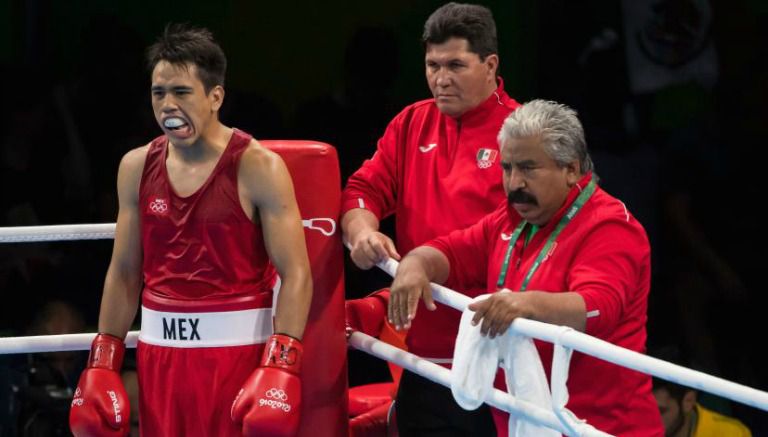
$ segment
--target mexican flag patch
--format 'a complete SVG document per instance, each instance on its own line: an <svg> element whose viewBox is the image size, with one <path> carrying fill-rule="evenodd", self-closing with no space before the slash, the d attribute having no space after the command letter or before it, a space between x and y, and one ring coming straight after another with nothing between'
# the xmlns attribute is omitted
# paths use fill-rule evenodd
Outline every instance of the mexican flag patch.
<svg viewBox="0 0 768 437"><path fill-rule="evenodd" d="M477 157L477 163L478 167L482 169L489 168L495 161L498 154L498 151L494 149L482 148L478 150Z"/></svg>

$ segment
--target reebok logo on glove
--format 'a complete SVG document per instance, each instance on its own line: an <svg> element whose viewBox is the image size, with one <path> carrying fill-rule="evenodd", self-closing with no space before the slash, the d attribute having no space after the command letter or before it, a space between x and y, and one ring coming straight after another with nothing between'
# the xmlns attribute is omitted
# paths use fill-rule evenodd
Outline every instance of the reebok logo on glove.
<svg viewBox="0 0 768 437"><path fill-rule="evenodd" d="M265 392L265 396L270 399L263 398L259 399L259 407L267 406L275 409L281 409L287 413L291 410L291 405L287 403L288 398L286 393L282 389L272 388Z"/></svg>

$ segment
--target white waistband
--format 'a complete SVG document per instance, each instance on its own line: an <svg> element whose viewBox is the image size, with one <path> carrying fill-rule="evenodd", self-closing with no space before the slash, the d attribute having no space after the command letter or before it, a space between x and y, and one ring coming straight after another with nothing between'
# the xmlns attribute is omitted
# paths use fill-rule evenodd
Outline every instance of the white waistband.
<svg viewBox="0 0 768 437"><path fill-rule="evenodd" d="M234 346L265 343L272 332L272 310L268 308L237 311L197 313L182 313L155 311L142 306L142 320L139 340L144 343L161 346L186 348Z"/></svg>

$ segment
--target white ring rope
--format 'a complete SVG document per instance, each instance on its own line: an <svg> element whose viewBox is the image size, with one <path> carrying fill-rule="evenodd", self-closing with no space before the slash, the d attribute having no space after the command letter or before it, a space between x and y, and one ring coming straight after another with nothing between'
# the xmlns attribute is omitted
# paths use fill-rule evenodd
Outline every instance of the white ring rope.
<svg viewBox="0 0 768 437"><path fill-rule="evenodd" d="M360 332L353 332L349 339L349 344L357 349L400 366L443 386L450 387L451 374L450 370ZM579 427L578 433L569 433L553 412L516 398L510 394L494 388L484 400L487 404L505 411L521 416L534 423L551 428L568 435L578 435L588 437L605 437L610 435L585 424Z"/></svg>
<svg viewBox="0 0 768 437"><path fill-rule="evenodd" d="M0 355L5 354L51 352L86 350L90 350L92 342L97 333L84 333L82 334L74 334L31 336L14 337L0 338ZM135 348L138 340L139 331L129 331L125 339L126 347Z"/></svg>
<svg viewBox="0 0 768 437"><path fill-rule="evenodd" d="M0 243L32 242L55 241L87 240L96 239L110 239L114 238L115 230L115 223L105 223L103 224L56 225L52 226L30 226L8 227L0 227Z"/></svg>
<svg viewBox="0 0 768 437"><path fill-rule="evenodd" d="M0 243L37 242L106 239L114 239L116 223L98 224L55 225L45 226L32 226L0 227ZM332 236L336 230L336 222L331 218L321 218L302 219L303 227L320 232L326 236Z"/></svg>
<svg viewBox="0 0 768 437"><path fill-rule="evenodd" d="M626 349L569 328L521 318L516 318L510 328L519 334L567 347L612 363L720 396L763 410L768 412L768 393L701 372L690 369ZM433 298L437 301L461 311L472 301L469 297L437 284L431 284ZM399 264L395 260L390 259L376 265L393 277Z"/></svg>

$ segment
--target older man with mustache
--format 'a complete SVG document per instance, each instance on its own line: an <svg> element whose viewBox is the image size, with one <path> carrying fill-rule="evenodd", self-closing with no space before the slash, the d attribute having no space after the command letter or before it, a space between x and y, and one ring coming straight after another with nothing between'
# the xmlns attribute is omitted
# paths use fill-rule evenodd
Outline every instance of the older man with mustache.
<svg viewBox="0 0 768 437"><path fill-rule="evenodd" d="M507 199L498 209L470 227L433 240L411 251L401 262L391 289L388 315L393 325L407 328L416 316L417 304L422 298L428 308L434 306L428 282L446 283L465 289L474 289L481 284L492 296L469 306L475 313L473 324L481 324L481 332L491 337L503 334L515 318L521 317L570 327L637 352L645 351L648 292L650 287L650 247L644 228L628 211L623 203L600 189L585 142L583 129L573 110L555 102L536 100L523 105L506 118L499 135L500 160ZM601 430L621 436L664 436L664 429L651 390L651 377L580 353L573 353L568 386L570 393L569 410ZM546 371L550 371L552 344L536 343Z"/></svg>

